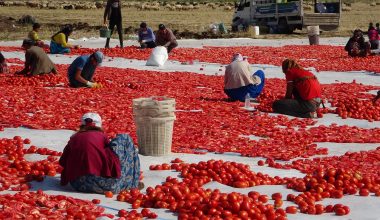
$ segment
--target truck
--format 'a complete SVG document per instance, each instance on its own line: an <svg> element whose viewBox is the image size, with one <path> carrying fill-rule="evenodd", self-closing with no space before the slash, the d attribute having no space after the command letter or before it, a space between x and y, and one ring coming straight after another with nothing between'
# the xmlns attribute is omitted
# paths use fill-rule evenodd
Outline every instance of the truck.
<svg viewBox="0 0 380 220"><path fill-rule="evenodd" d="M292 33L294 30L303 28L307 26L318 26L324 30L333 30L339 27L342 8L342 0L312 0L312 6L309 11L304 10L304 0L241 0L235 3L235 11L233 17L232 29L237 30L239 26L245 28L250 25L261 26L267 26L272 33Z"/></svg>

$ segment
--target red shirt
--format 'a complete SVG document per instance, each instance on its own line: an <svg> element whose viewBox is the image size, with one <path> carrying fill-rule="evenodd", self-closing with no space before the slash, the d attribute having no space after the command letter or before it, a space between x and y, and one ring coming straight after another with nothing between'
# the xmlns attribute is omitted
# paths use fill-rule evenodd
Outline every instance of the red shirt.
<svg viewBox="0 0 380 220"><path fill-rule="evenodd" d="M294 68L287 70L286 76L286 80L288 83L292 82L294 86L294 87L300 96L303 100L310 100L316 98L321 98L321 87L317 79L312 77L315 77L314 74L306 70L305 70Z"/></svg>
<svg viewBox="0 0 380 220"><path fill-rule="evenodd" d="M113 177L117 178L120 177L121 171L120 162L118 157L108 145L109 143L108 139L104 133L99 131L87 131L83 132L78 132L71 137L58 163L64 168L61 174L61 184L65 185L71 181L75 180L80 177L91 174L96 176L109 177Z"/></svg>
<svg viewBox="0 0 380 220"><path fill-rule="evenodd" d="M368 36L370 41L379 40L379 35L377 30L373 28L374 29L369 30L368 32Z"/></svg>

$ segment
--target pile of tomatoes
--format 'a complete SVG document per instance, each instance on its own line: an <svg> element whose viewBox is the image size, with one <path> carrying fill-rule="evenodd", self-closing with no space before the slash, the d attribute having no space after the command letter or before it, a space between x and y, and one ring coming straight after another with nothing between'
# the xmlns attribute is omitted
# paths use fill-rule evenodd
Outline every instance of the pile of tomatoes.
<svg viewBox="0 0 380 220"><path fill-rule="evenodd" d="M42 181L46 175L51 176L55 176L56 174L61 172L62 168L58 164L58 157L63 153L44 148L38 148L32 144L28 149L24 149L24 144L30 144L30 139L23 139L19 136L16 136L12 139L0 139L0 162L1 166L0 177L0 191L7 190L26 190L30 188L29 182L34 180L38 181ZM29 161L25 159L25 154L34 154L47 155L46 159L39 161Z"/></svg>
<svg viewBox="0 0 380 220"><path fill-rule="evenodd" d="M104 208L95 205L89 201L74 198L61 195L48 195L39 190L36 192L22 191L12 195L8 194L0 195L0 205L3 207L0 211L0 218L3 219L76 219L85 219L94 220L99 217L103 216L112 217L114 216L104 213Z"/></svg>
<svg viewBox="0 0 380 220"><path fill-rule="evenodd" d="M302 119L270 114L272 104L276 99L283 98L286 82L282 79L267 79L264 92L259 96L258 111L251 113L242 109L243 102L227 102L223 89L223 77L202 75L183 72L167 73L126 69L99 67L94 79L105 87L98 89L81 88L77 89L69 88L66 74L68 65L57 65L59 74L33 77L23 77L11 75L0 75L0 88L2 92L0 103L2 128L22 126L41 129L77 129L81 115L89 111L101 114L105 131L111 137L118 133L128 133L136 140L136 130L132 114L132 99L150 96L168 96L176 99L176 108L181 111L176 112L172 151L176 152L201 154L207 152L237 152L244 156L267 158L257 164L283 169L296 169L308 174L303 179L271 177L265 174L252 172L247 165L221 161L209 161L189 165L177 158L172 164L151 165L150 170L177 170L184 180L168 177L165 183L149 189L144 194L135 189L121 192L116 200L130 202L133 208L164 208L178 213L181 220L205 216L223 219L235 217L270 218L284 219L287 213L302 212L312 214L320 214L324 212L334 212L338 215L349 214L349 207L339 204L324 207L314 203L324 198L336 198L357 192L361 195L378 194L380 181L378 171L379 149L336 156L309 159L314 156L328 154L328 148L319 148L316 142L359 143L380 143L380 128L362 128L345 125L316 126L316 120ZM315 67L319 70L354 70L351 64L353 58L348 58L340 47L314 46L286 46L286 48L254 47L188 49L175 49L171 58L183 61L197 59L208 62L229 63L230 55L236 52L251 56L250 62L280 65L285 56L299 59L302 65ZM31 147L24 148L31 140L17 138L0 140L0 190L29 190L31 180L42 181L46 175L54 176L62 171L57 162L61 153L44 148ZM351 82L323 85L324 97L332 106L319 110L319 116L328 113L337 114L344 119L349 117L374 121L380 121L380 104L370 101L374 96L367 92L380 88ZM201 188L212 180L232 187L243 188L258 185L284 185L302 193L288 198L297 205L282 208L283 195L272 195L273 204L268 204L269 196L253 192L246 195L235 193L227 193ZM103 50L107 56L145 59L150 55L150 50L140 51L133 47ZM380 72L377 66L363 64L376 61L377 57L355 58L356 68ZM144 213L121 211L118 217L155 217L156 214L144 209ZM47 159L34 162L26 161L24 155L33 153L47 155ZM94 49L75 49L72 54L92 53ZM37 204L38 212L33 211L31 215L49 212ZM259 140L250 140L239 135L256 135ZM11 66L11 71L21 70L22 66ZM287 163L279 163L275 160L294 161ZM335 174L331 173L332 166L336 168ZM66 213L74 218L76 213ZM86 216L89 212L79 209ZM326 62L333 59L338 62Z"/></svg>
<svg viewBox="0 0 380 220"><path fill-rule="evenodd" d="M239 102L225 102L226 97L222 89L223 83L223 78L219 76L209 76L183 72L167 73L102 67L98 68L95 80L103 84L105 88L97 89L90 89L84 88L76 89L68 88L66 75L67 65L58 65L59 75L47 75L29 78L6 75L0 76L0 86L3 91L3 95L0 99L0 108L3 113L0 118L8 126L14 127L21 126L42 129L69 129L74 130L78 129L80 115L90 111L99 113L102 117L105 131L112 137L118 133L128 133L136 140L135 126L132 114L132 99L144 96L168 96L176 99L176 108L184 111L176 112L177 119L175 122L172 151L177 152L189 153L220 152L237 152L243 155L255 157L260 156L273 159L288 160L298 157L306 157L327 154L327 149L318 149L314 142L326 142L377 143L380 138L380 128L372 129L356 128L349 126L324 126L312 127L317 121L309 119L291 119L282 115L270 115L263 112L271 111L271 106L274 100L282 97L285 86L285 81L281 79L268 79L263 93L259 98L258 112L249 113L240 108L244 105ZM357 95L361 101L367 103L374 96L365 92L378 88L374 86L368 86L355 83L343 83L339 84L323 85L326 99L333 103L347 98L351 95ZM380 111L377 105L373 105L362 118L371 115L367 120L376 120ZM262 138L257 141L253 141L238 135L254 135ZM336 112L334 108L328 108L326 112ZM190 112L194 109L201 111L196 112ZM182 95L185 90L187 95Z"/></svg>
<svg viewBox="0 0 380 220"><path fill-rule="evenodd" d="M367 196L372 193L376 196L380 196L380 178L372 175L365 176L361 173L350 169L320 168L314 169L313 174L308 174L303 178L288 178L272 177L259 173L252 172L248 166L240 163L215 160L190 164L184 163L176 163L177 158L169 167L181 173L182 181L169 176L164 183L153 188L148 186L145 195L136 189L121 192L117 197L118 201L131 203L134 209L142 207L149 208L162 208L178 213L180 219L209 218L222 219L237 217L259 219L264 217L272 219L285 219L286 213L293 214L299 212L314 215L318 215L328 212L333 212L337 215L347 215L350 211L349 207L341 204L323 206L315 203L327 198L341 198L345 195L351 195L359 193L360 196ZM218 190L204 189L203 185L211 181L217 181L223 184L239 188L245 188L257 185L284 185L288 188L302 193L297 195L289 194L284 199L282 193L275 193L270 196L251 191L246 195L234 192L230 193L222 193ZM153 165L153 170L166 170L169 164ZM296 204L295 206L282 207L285 199ZM269 201L271 197L273 204Z"/></svg>
<svg viewBox="0 0 380 220"><path fill-rule="evenodd" d="M371 192L376 196L380 196L380 181L379 177L367 176L363 177L361 172L344 169L336 169L334 168L324 169L319 168L314 170L313 174L307 175L303 178L294 179L290 179L287 184L287 187L302 192L302 193L297 196L290 194L287 196L287 200L296 203L302 213L315 214L321 214L324 212L335 212L336 215L345 215L350 213L350 208L341 204L331 205L325 207L319 204L316 205L315 202L320 201L325 198L334 198L339 199L346 195L354 195L358 193L361 196L369 196Z"/></svg>
<svg viewBox="0 0 380 220"><path fill-rule="evenodd" d="M225 64L229 63L233 54L238 53L248 57L250 63L267 64L281 66L282 61L286 58L296 59L303 67L313 67L319 71L366 71L380 73L380 67L377 65L380 61L380 56L370 56L362 58L355 58L349 57L347 53L342 46L320 45L289 45L280 47L247 46L237 47L214 47L192 48L177 48L171 53L170 58L181 62L197 60L204 62ZM87 48L73 49L70 55L77 55L90 54L97 50L101 50L107 57L121 57L131 59L147 60L152 50L148 49L142 50L135 46L129 46L124 48L100 49L91 49ZM0 47L0 51L21 51L20 47ZM45 52L50 52L47 48ZM355 61L355 65L351 64Z"/></svg>

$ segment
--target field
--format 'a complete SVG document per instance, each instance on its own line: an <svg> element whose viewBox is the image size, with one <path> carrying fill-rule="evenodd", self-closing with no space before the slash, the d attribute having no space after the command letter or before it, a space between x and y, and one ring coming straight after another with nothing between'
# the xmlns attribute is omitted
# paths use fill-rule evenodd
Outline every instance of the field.
<svg viewBox="0 0 380 220"><path fill-rule="evenodd" d="M290 35L265 34L264 27L259 36L253 36L251 31L218 37L226 39L178 39L179 47L174 48L164 66L147 66L146 62L152 53L151 49L140 50L135 40L127 40L123 48L118 48L118 39L111 39L110 49L104 49L105 38L97 38L103 19L103 9L77 10L51 9L38 9L26 7L0 7L0 50L9 65L10 74L0 74L0 219L117 219L121 220L154 218L162 220L212 219L341 220L378 220L380 203L380 100L374 99L380 88L380 54L361 58L349 57L343 47L354 28L366 30L369 22L380 22L380 5L371 6L367 3L353 2L350 11L343 11L340 30L321 33L320 45L309 45L305 31L298 31ZM58 161L71 136L77 132L81 116L87 112L98 112L102 118L102 128L110 139L121 133L129 134L139 151L140 169L134 179L145 184L141 190L134 189L113 193L80 193L69 184L64 186L60 184L62 168ZM47 54L57 67L58 73L27 77L12 74L22 69L26 54L19 46L30 29L30 25L19 25L16 20L27 14L35 17L43 26L39 36L46 40L64 24L72 24L77 27L69 42L81 46L64 55ZM233 11L218 7L214 9L203 7L195 10L179 11L164 9L147 11L124 7L124 28L128 29L125 39L134 39L134 29L144 20L155 29L160 22L180 33L189 32L186 38L193 38L196 33L207 32L210 23L221 22L230 27ZM162 156L142 155L146 147L139 139L138 127L145 124L138 124L133 109L133 98L163 96L175 99L175 116L171 152ZM318 109L317 119L298 118L273 113L272 102L285 96L286 83L281 64L285 58L293 58L303 67L312 72L321 84L324 106ZM235 52L247 57L253 71L262 70L265 74L264 90L247 110L244 103L229 101L223 89L225 67ZM100 49L105 55L102 65L96 68L94 80L102 84L102 88L70 88L67 75L68 67L77 56L91 53Z"/></svg>
<svg viewBox="0 0 380 220"><path fill-rule="evenodd" d="M5 30L0 33L0 40L7 40L24 39L30 29L30 26L17 24L16 22L21 16L26 14L34 16L43 26L40 34L43 39L49 39L52 34L59 29L59 25L66 24L75 24L79 25L72 37L74 38L98 36L98 30L102 24L103 20L103 9L78 10L50 9L38 9L26 7L0 7L0 16L1 14L0 27ZM166 25L174 30L182 32L187 30L193 33L208 32L210 24L223 22L227 27L230 27L233 10L226 11L223 7L218 7L214 9L204 6L199 9L186 11L173 11L163 8L159 11L138 10L135 8L123 8L123 21L124 28L129 28L129 33L133 33L141 21L145 21L155 29L161 23L168 24ZM369 22L380 22L380 13L378 13L380 5L370 6L369 3L359 3L351 4L352 11L343 11L341 22L339 30L322 33L322 36L349 36L354 29L359 28L366 30ZM305 31L298 31L291 35L266 35L256 36L256 38L295 38L305 37ZM245 37L254 37L250 31L246 33L240 33L232 35L226 37L234 37L238 36ZM260 31L265 34L265 27ZM15 20L8 20L9 16Z"/></svg>

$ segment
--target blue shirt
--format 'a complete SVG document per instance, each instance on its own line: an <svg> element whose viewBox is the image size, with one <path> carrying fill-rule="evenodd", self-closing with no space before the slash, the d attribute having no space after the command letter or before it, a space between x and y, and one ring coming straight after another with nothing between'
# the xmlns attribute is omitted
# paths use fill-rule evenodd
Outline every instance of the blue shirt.
<svg viewBox="0 0 380 220"><path fill-rule="evenodd" d="M86 85L80 82L75 79L75 74L78 69L81 70L81 75L85 80L90 81L92 80L94 73L97 67L93 65L90 60L90 55L83 55L76 58L69 67L68 70L68 74L69 82L72 87L85 87Z"/></svg>
<svg viewBox="0 0 380 220"><path fill-rule="evenodd" d="M155 41L155 36L151 28L147 28L147 30L146 31L142 31L141 28L138 33L139 39L139 41L145 40L146 42Z"/></svg>

